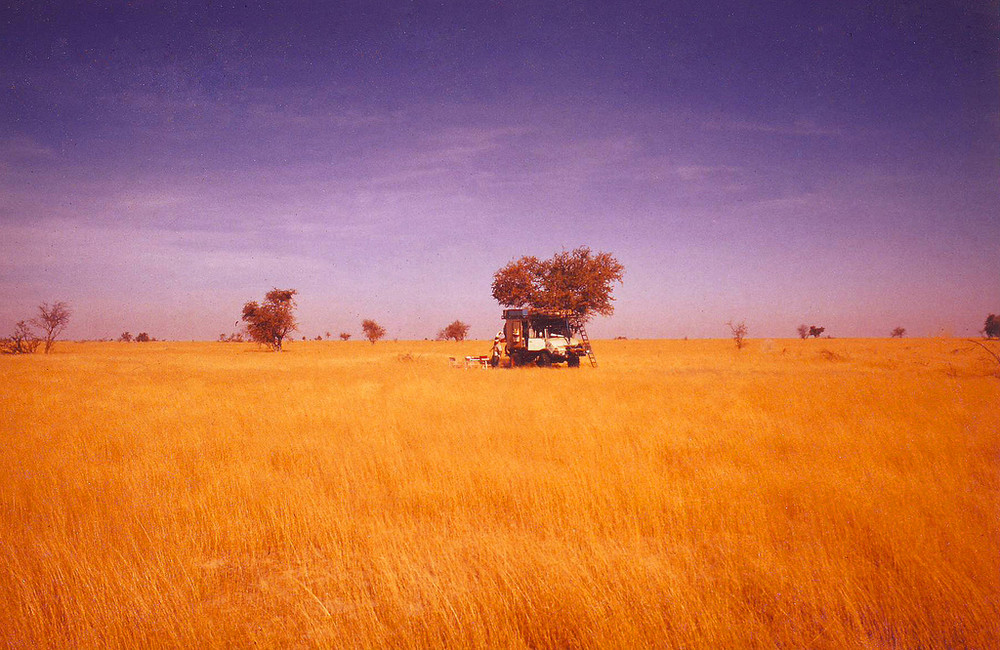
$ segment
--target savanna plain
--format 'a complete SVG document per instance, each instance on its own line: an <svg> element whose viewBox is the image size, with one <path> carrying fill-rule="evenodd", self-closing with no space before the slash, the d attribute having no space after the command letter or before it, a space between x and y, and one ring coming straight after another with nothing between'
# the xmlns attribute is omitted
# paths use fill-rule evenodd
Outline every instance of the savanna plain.
<svg viewBox="0 0 1000 650"><path fill-rule="evenodd" d="M485 342L294 342L279 354L241 343L59 343L52 354L0 357L0 645L13 648L259 647L1000 648L1000 384L995 361L974 344L958 339L850 340L752 340L738 353L732 341L596 341L599 368L453 369L448 358L487 352Z"/></svg>

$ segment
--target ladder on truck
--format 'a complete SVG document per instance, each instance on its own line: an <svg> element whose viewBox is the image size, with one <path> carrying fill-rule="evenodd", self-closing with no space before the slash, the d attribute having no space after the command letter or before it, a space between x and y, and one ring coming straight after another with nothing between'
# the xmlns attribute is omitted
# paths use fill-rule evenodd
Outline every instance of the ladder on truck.
<svg viewBox="0 0 1000 650"><path fill-rule="evenodd" d="M597 367L597 362L595 354L594 354L590 340L584 327L580 326L578 330L578 333L584 345L589 360L592 367Z"/></svg>

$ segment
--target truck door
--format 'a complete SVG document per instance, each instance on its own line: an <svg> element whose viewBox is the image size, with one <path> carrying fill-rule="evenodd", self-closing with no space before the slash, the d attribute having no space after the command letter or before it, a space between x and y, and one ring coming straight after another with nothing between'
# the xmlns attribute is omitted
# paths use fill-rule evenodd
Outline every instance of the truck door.
<svg viewBox="0 0 1000 650"><path fill-rule="evenodd" d="M523 343L523 334L522 321L518 320L509 320L506 322L505 333L508 348L513 349L522 347Z"/></svg>

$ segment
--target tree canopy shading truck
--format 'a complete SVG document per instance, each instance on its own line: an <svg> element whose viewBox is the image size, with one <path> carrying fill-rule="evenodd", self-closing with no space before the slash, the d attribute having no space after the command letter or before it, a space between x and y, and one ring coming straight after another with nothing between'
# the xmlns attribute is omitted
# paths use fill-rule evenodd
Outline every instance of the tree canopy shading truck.
<svg viewBox="0 0 1000 650"><path fill-rule="evenodd" d="M504 326L495 339L489 363L495 367L500 365L504 356L509 357L511 367L533 365L545 367L564 362L570 367L579 367L582 357L586 356L596 365L588 339L582 327L574 328L571 319L574 313L570 311L529 308L507 309L503 311Z"/></svg>

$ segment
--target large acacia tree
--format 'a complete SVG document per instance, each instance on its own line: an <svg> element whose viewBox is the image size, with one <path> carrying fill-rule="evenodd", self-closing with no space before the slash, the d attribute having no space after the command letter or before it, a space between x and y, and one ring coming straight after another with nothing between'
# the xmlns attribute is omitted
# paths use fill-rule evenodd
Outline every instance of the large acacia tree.
<svg viewBox="0 0 1000 650"><path fill-rule="evenodd" d="M246 303L243 308L242 319L246 324L247 333L251 340L269 347L276 351L281 351L283 341L291 332L296 330L298 326L294 313L296 305L294 298L296 290L280 290L276 288L266 294L264 301L259 304L255 301Z"/></svg>
<svg viewBox="0 0 1000 650"><path fill-rule="evenodd" d="M503 306L562 310L573 312L571 319L576 326L584 325L594 314L609 315L613 313L613 286L622 282L625 267L608 252L593 253L589 247L580 247L571 251L563 251L546 260L528 256L512 261L495 273L492 288L493 297Z"/></svg>

